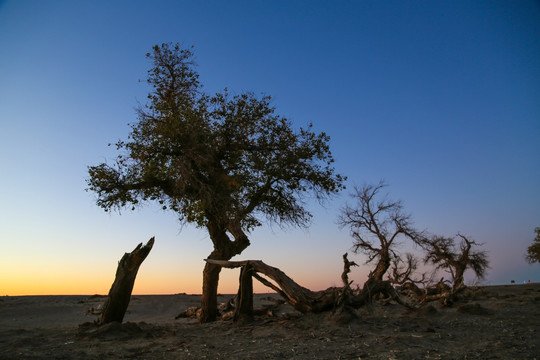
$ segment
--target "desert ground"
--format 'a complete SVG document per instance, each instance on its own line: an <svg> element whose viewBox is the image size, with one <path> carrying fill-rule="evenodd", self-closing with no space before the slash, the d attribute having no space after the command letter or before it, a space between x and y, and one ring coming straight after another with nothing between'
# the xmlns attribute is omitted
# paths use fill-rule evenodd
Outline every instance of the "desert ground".
<svg viewBox="0 0 540 360"><path fill-rule="evenodd" d="M90 324L98 317L86 313L90 308L98 308L104 301L103 296L0 296L0 359L290 359L540 359L540 284L476 287L451 307L443 307L435 302L413 311L394 303L374 303L356 311L357 317L345 316L336 312L301 315L286 304L280 306L272 315L257 316L253 323L241 325L226 320L200 325L195 318L182 318L175 320L175 316L189 307L200 304L200 295L179 295L133 296L123 324L113 323L98 328ZM278 298L276 294L256 294L255 307L270 303L269 298ZM220 301L226 302L231 296L220 295Z"/></svg>

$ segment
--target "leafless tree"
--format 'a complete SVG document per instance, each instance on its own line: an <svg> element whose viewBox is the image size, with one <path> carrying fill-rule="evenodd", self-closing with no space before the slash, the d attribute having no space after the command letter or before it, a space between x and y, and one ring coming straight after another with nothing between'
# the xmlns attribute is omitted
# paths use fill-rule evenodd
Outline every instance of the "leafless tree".
<svg viewBox="0 0 540 360"><path fill-rule="evenodd" d="M342 210L337 223L343 228L349 228L354 241L353 245L355 253L361 252L368 257L366 263L376 262L375 269L370 273L370 278L380 281L390 267L393 259L398 257L394 249L400 240L409 240L414 241L420 234L412 227L410 215L404 213L401 201L393 201L388 199L386 195L381 195L381 190L387 185L382 181L375 185L369 184L359 187L355 187L354 192L351 196L355 200L355 204L351 205L347 204Z"/></svg>
<svg viewBox="0 0 540 360"><path fill-rule="evenodd" d="M483 245L476 242L461 234L457 234L456 237L452 237L434 236L430 238L424 238L418 243L426 250L426 256L424 260L426 264L432 264L438 269L444 270L450 274L452 281L451 294L455 294L464 287L464 274L467 269L471 269L479 279L483 279L489 266L488 254L484 251L477 250L474 248ZM458 245L456 240L459 238L460 240Z"/></svg>

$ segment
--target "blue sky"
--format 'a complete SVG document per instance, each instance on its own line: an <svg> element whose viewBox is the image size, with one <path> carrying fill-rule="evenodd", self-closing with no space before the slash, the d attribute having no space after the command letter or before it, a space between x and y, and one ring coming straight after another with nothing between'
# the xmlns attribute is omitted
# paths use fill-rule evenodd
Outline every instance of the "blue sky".
<svg viewBox="0 0 540 360"><path fill-rule="evenodd" d="M156 245L141 269L135 291L153 293L200 292L202 261L212 249L206 232L179 224L173 213L164 213L151 204L140 210L109 214L96 207L94 195L86 192L87 166L114 159L115 151L106 145L127 137L138 103L144 103L148 89L144 81L149 64L144 55L156 44L171 41L194 47L201 80L209 94L227 87L233 92L251 91L271 95L278 112L300 126L313 122L315 129L329 133L337 169L349 178L348 186L386 179L391 198L401 199L419 228L450 236L459 231L485 244L493 264L485 283L498 284L525 280L540 281L540 267L527 265L522 258L540 220L540 5L533 1L159 1L46 1L0 0L0 245L0 293L104 293L109 289L119 257L155 234ZM315 218L309 230L264 227L251 233L252 245L239 258L257 258L282 269L303 285L316 290L339 284L342 254L353 244L346 230L340 230L335 222L340 208L347 199L347 191L322 207L315 202L307 203ZM226 271L220 292L235 292L237 273ZM370 268L364 265L351 276L361 284ZM350 257L362 263L361 254Z"/></svg>

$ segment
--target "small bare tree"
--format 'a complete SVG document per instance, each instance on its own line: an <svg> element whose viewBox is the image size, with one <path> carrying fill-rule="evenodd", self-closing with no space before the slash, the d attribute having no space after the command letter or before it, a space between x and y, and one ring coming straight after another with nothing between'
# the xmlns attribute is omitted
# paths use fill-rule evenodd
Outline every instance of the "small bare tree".
<svg viewBox="0 0 540 360"><path fill-rule="evenodd" d="M424 260L426 264L430 263L434 265L438 271L440 269L447 272L451 275L452 285L450 293L455 294L464 287L464 274L467 269L473 270L478 279L483 279L489 266L489 261L486 252L477 250L473 248L481 245L461 234L457 234L457 236L451 238L440 236L434 236L428 239L424 238L418 243L426 250L426 256ZM459 245L457 245L456 237L460 239Z"/></svg>
<svg viewBox="0 0 540 360"><path fill-rule="evenodd" d="M418 232L412 227L410 216L404 213L401 201L392 201L379 193L387 185L381 181L377 185L369 184L360 188L355 187L355 192L351 195L356 202L353 206L347 204L342 210L337 223L343 228L348 227L354 240L353 244L355 253L363 253L368 257L367 264L376 261L375 269L370 273L370 278L380 281L390 267L393 259L399 257L394 249L400 239L408 239L414 241L418 236Z"/></svg>

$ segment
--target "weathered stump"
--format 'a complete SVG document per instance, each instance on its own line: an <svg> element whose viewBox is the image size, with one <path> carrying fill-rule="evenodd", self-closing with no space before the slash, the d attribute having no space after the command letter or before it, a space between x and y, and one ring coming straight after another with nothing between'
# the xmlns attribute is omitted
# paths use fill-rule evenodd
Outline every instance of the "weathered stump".
<svg viewBox="0 0 540 360"><path fill-rule="evenodd" d="M234 314L233 321L241 323L248 323L253 321L254 312L253 305L253 281L252 277L253 269L251 265L247 264L241 268L239 283L239 288L237 296L237 301L236 308Z"/></svg>
<svg viewBox="0 0 540 360"><path fill-rule="evenodd" d="M348 253L343 254L344 269L341 276L341 278L345 288L350 286L348 275L351 271L351 267L354 266L358 266L354 261L352 262L348 260Z"/></svg>
<svg viewBox="0 0 540 360"><path fill-rule="evenodd" d="M115 278L103 307L103 309L98 320L99 325L105 324L111 322L122 322L130 301L130 299L137 273L140 266L151 250L154 243L154 237L152 237L145 246L141 243L130 253L125 253L118 264Z"/></svg>

